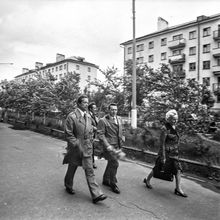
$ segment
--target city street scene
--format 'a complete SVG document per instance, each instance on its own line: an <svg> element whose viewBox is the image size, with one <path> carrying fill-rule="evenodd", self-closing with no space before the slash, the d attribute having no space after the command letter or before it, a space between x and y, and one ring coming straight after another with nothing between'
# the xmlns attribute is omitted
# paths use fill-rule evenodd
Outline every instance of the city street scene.
<svg viewBox="0 0 220 220"><path fill-rule="evenodd" d="M0 170L0 220L45 220L120 219L201 220L220 220L220 3L216 0L205 1L171 0L102 0L11 0L0 2Z"/></svg>

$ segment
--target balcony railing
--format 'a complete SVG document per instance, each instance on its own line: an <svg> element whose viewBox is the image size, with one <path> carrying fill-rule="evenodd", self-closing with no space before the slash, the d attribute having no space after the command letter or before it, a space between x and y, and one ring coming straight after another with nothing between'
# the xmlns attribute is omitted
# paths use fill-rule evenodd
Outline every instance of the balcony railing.
<svg viewBox="0 0 220 220"><path fill-rule="evenodd" d="M215 30L217 31L213 31L213 39L216 40L220 40L220 30Z"/></svg>
<svg viewBox="0 0 220 220"><path fill-rule="evenodd" d="M168 47L171 49L173 49L185 47L186 43L186 39L184 38L176 40L172 41L169 41L168 43Z"/></svg>
<svg viewBox="0 0 220 220"><path fill-rule="evenodd" d="M214 75L220 75L220 65L215 65L217 66L212 66L212 71Z"/></svg>
<svg viewBox="0 0 220 220"><path fill-rule="evenodd" d="M169 57L169 62L170 64L183 63L185 62L185 54L181 54L177 55Z"/></svg>
<svg viewBox="0 0 220 220"><path fill-rule="evenodd" d="M220 83L213 83L213 93L216 95L220 95Z"/></svg>
<svg viewBox="0 0 220 220"><path fill-rule="evenodd" d="M181 78L181 79L186 77L186 75L185 70L180 70L182 71L174 71L174 77L177 78Z"/></svg>
<svg viewBox="0 0 220 220"><path fill-rule="evenodd" d="M220 47L218 48L214 48L212 51L213 57L218 58L220 57Z"/></svg>

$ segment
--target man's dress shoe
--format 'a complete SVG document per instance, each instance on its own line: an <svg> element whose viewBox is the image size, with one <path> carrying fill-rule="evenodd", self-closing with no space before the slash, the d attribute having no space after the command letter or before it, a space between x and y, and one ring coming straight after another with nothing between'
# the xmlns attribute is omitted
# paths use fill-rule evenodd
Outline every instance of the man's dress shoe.
<svg viewBox="0 0 220 220"><path fill-rule="evenodd" d="M75 191L71 188L66 187L66 192L73 195L74 193L75 195Z"/></svg>
<svg viewBox="0 0 220 220"><path fill-rule="evenodd" d="M107 196L103 194L97 197L98 198L93 199L93 203L96 204L97 202L105 200L107 197Z"/></svg>
<svg viewBox="0 0 220 220"><path fill-rule="evenodd" d="M111 184L110 186L113 192L119 194L120 194L120 191L117 185L115 184Z"/></svg>

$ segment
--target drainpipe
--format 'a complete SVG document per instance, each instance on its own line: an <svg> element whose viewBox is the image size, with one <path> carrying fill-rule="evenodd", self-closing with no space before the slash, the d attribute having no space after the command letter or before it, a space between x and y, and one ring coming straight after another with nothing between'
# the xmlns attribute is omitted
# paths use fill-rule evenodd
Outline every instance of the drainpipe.
<svg viewBox="0 0 220 220"><path fill-rule="evenodd" d="M197 80L199 83L200 77L200 25L199 21L197 21L198 23L198 45L197 43L198 51L198 55L197 58L198 56L197 65Z"/></svg>

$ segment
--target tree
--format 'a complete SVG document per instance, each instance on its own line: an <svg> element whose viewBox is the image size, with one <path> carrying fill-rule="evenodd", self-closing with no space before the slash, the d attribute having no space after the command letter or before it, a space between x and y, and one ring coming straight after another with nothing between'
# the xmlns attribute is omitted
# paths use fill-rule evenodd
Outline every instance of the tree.
<svg viewBox="0 0 220 220"><path fill-rule="evenodd" d="M107 110L108 105L113 102L117 104L119 114L123 114L126 106L125 103L125 98L122 85L123 79L118 73L118 69L113 66L112 68L107 68L106 70L102 71L101 71L104 77L104 81L96 80L93 82L91 82L91 85L93 85L97 87L97 91L90 94L90 99L94 101L99 108L100 110L106 112Z"/></svg>

